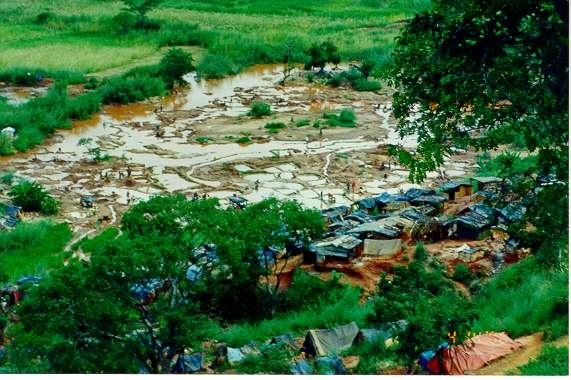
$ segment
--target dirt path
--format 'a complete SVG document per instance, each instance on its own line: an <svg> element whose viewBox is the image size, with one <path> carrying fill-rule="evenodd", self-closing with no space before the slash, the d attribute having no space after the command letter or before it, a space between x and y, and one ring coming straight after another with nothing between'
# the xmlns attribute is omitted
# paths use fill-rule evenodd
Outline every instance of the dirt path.
<svg viewBox="0 0 571 380"><path fill-rule="evenodd" d="M516 339L516 341L521 342L524 346L524 347L505 357L495 362L490 365L476 371L465 373L465 375L504 375L509 371L517 370L517 367L527 364L531 359L537 357L545 344L542 339L542 333L537 333L532 335L527 336ZM554 345L559 346L568 346L569 336L564 336L553 342Z"/></svg>

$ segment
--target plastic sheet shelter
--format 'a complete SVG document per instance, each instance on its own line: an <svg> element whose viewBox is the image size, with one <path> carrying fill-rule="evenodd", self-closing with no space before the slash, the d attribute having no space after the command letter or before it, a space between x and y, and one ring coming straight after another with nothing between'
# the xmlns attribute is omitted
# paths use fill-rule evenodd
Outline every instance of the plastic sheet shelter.
<svg viewBox="0 0 571 380"><path fill-rule="evenodd" d="M479 369L488 365L492 362L505 356L520 348L522 344L513 340L505 333L490 333L477 336L465 341L463 344L449 347L441 348L431 360L427 363L427 367L432 374L438 374L461 375L468 371L473 371Z"/></svg>
<svg viewBox="0 0 571 380"><path fill-rule="evenodd" d="M305 352L312 356L326 356L339 353L340 352L351 347L359 334L359 326L354 322L330 329L325 329L309 330L307 334L303 345Z"/></svg>

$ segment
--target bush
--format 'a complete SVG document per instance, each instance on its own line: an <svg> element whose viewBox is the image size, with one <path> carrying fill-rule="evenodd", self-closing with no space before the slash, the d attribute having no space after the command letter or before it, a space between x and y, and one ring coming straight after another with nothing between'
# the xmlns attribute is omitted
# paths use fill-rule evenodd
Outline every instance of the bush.
<svg viewBox="0 0 571 380"><path fill-rule="evenodd" d="M418 241L416 245L414 255L414 259L418 261L424 261L426 260L428 256L426 250L422 241Z"/></svg>
<svg viewBox="0 0 571 380"><path fill-rule="evenodd" d="M270 122L265 125L264 128L272 130L277 130L286 128L286 124L282 122Z"/></svg>
<svg viewBox="0 0 571 380"><path fill-rule="evenodd" d="M473 279L473 275L470 270L468 266L466 264L460 263L455 266L454 271L452 277L454 280L460 282L464 284L469 284L472 279Z"/></svg>
<svg viewBox="0 0 571 380"><path fill-rule="evenodd" d="M252 141L249 137L245 136L241 137L236 140L236 143L241 144L248 144L252 143Z"/></svg>
<svg viewBox="0 0 571 380"><path fill-rule="evenodd" d="M290 362L294 358L296 353L294 353L284 344L278 345L276 344L266 349L259 355L248 355L236 368L237 372L241 374L285 374L289 373Z"/></svg>
<svg viewBox="0 0 571 380"><path fill-rule="evenodd" d="M182 81L183 76L194 69L192 54L176 47L168 51L162 58L159 64L161 76L168 87L172 87L174 83Z"/></svg>
<svg viewBox="0 0 571 380"><path fill-rule="evenodd" d="M297 121L296 121L295 125L297 126L295 127L300 127L307 126L311 124L311 121L308 119L301 119Z"/></svg>
<svg viewBox="0 0 571 380"><path fill-rule="evenodd" d="M15 67L0 72L0 81L16 85L26 86L30 86L34 85L38 83L44 79L46 75L46 71L39 69L32 69L24 67Z"/></svg>
<svg viewBox="0 0 571 380"><path fill-rule="evenodd" d="M355 90L360 91L377 91L381 89L381 85L378 81L362 79L360 79L355 81L352 85Z"/></svg>
<svg viewBox="0 0 571 380"><path fill-rule="evenodd" d="M67 117L77 120L85 120L90 118L96 112L100 111L101 103L101 96L97 93L86 93L88 94L83 94L76 97L67 99L65 104Z"/></svg>
<svg viewBox="0 0 571 380"><path fill-rule="evenodd" d="M11 198L13 203L21 207L25 211L36 211L48 215L53 215L58 212L59 204L41 185L35 182L24 181L12 187L12 188L8 194Z"/></svg>
<svg viewBox="0 0 571 380"><path fill-rule="evenodd" d="M327 80L326 84L333 87L340 87L345 81L345 76L341 73L337 73Z"/></svg>
<svg viewBox="0 0 571 380"><path fill-rule="evenodd" d="M248 114L249 116L258 117L268 116L271 115L271 106L268 104L264 102L258 101L256 101L252 103L251 108Z"/></svg>
<svg viewBox="0 0 571 380"><path fill-rule="evenodd" d="M239 67L229 58L223 55L211 54L206 54L197 67L197 71L199 76L206 79L218 79L223 77L229 74L234 74L239 71Z"/></svg>
<svg viewBox="0 0 571 380"><path fill-rule="evenodd" d="M135 76L131 77L117 77L106 80L102 86L98 90L104 104L110 104L114 103L123 104L127 104L132 102L141 101L149 97L163 95L165 92L165 83L159 78L144 76Z"/></svg>
<svg viewBox="0 0 571 380"><path fill-rule="evenodd" d="M11 171L7 171L0 174L0 183L7 185L12 185L15 174Z"/></svg>
<svg viewBox="0 0 571 380"><path fill-rule="evenodd" d="M43 25L47 23L55 18L55 14L49 11L45 11L40 13L34 18L34 23L38 25Z"/></svg>
<svg viewBox="0 0 571 380"><path fill-rule="evenodd" d="M113 17L112 21L114 28L118 30L119 33L124 34L128 33L130 30L135 28L136 21L136 17L130 12L123 11Z"/></svg>
<svg viewBox="0 0 571 380"><path fill-rule="evenodd" d="M10 155L14 153L14 149L12 141L12 138L4 134L0 134L0 156L5 156Z"/></svg>
<svg viewBox="0 0 571 380"><path fill-rule="evenodd" d="M518 367L521 375L526 376L565 376L569 374L569 352L568 347L555 347L551 345L543 346L541 353L537 358L533 358L525 365Z"/></svg>
<svg viewBox="0 0 571 380"><path fill-rule="evenodd" d="M327 120L329 126L338 126L352 128L356 126L356 115L352 109L343 109L339 114L331 113L324 113L323 118Z"/></svg>

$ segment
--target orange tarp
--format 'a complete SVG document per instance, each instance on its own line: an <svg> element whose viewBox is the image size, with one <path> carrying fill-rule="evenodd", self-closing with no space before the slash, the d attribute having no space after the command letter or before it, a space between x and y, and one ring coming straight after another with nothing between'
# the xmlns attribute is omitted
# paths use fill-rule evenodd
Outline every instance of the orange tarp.
<svg viewBox="0 0 571 380"><path fill-rule="evenodd" d="M461 375L467 371L472 371L483 367L495 360L505 356L522 347L522 344L513 340L505 333L492 333L488 334L480 335L465 341L463 344L444 349L442 353L443 357L444 373L452 375Z"/></svg>

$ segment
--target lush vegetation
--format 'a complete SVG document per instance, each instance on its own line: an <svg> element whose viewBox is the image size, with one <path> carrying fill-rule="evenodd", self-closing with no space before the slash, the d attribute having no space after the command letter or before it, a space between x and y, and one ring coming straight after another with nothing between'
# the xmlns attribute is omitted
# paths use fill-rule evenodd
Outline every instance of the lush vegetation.
<svg viewBox="0 0 571 380"><path fill-rule="evenodd" d="M564 270L555 270L537 262L535 258L531 257L504 270L486 284L474 299L478 312L478 319L474 325L474 331L505 331L514 336L520 336L540 331L545 332L546 339L553 339L568 334L568 272Z"/></svg>
<svg viewBox="0 0 571 380"><path fill-rule="evenodd" d="M448 335L456 332L458 337L469 331L472 324L476 317L476 312L471 302L454 288L441 265L433 259L429 259L420 253L424 248L418 247L415 259L407 267L395 267L393 277L390 281L386 275L382 275L376 295L372 302L374 311L369 320L376 323L385 323L403 320L408 322L406 328L398 334L399 345L397 351L406 362L408 366L412 366L420 354L428 348L434 348L447 339Z"/></svg>
<svg viewBox="0 0 571 380"><path fill-rule="evenodd" d="M217 324L238 320L258 321L273 314L285 305L279 287L279 271L260 261L260 255L268 246L291 250L298 244L305 245L321 234L323 227L320 213L302 210L298 204L270 199L241 210L219 208L216 199L191 202L180 196L163 196L135 205L122 219L122 235L114 239L100 239L101 245L91 253L90 263L86 265L72 258L68 264L56 270L26 297L18 311L20 322L9 329L14 338L9 363L20 371L79 372L138 372L142 366L154 373L168 371L173 356L197 345L214 334ZM192 268L198 269L197 275L189 280L188 271ZM25 352L30 353L35 359L20 360ZM207 309L216 320L208 319ZM102 355L109 359L101 361Z"/></svg>
<svg viewBox="0 0 571 380"><path fill-rule="evenodd" d="M419 13L406 24L393 53L393 62L383 76L396 88L393 107L401 135L418 135L419 145L413 153L396 146L392 150L410 170L411 179L422 181L428 171L435 170L456 148L473 148L484 151L508 144L516 146L535 157L534 162L521 176L526 181L512 180L509 203L525 200L528 221L537 228L533 231L524 231L525 223L521 223L520 235L539 257L551 262L565 263L568 255L568 195L568 82L567 78L568 38L568 15L566 3L561 1L533 0L521 4L469 0L454 4L444 1L434 1L430 11ZM557 181L540 190L541 178L551 174ZM509 159L508 164L518 160Z"/></svg>
<svg viewBox="0 0 571 380"><path fill-rule="evenodd" d="M555 347L547 344L542 350L539 356L533 359L524 366L518 367L519 373L524 376L565 376L569 375L569 351L568 347Z"/></svg>
<svg viewBox="0 0 571 380"><path fill-rule="evenodd" d="M267 103L260 101L256 101L251 104L249 113L247 114L253 117L260 117L267 116L271 115L271 106Z"/></svg>
<svg viewBox="0 0 571 380"><path fill-rule="evenodd" d="M59 202L49 194L49 192L41 185L39 183L26 181L22 181L12 187L8 194L14 204L21 207L25 211L33 211L40 212L45 215L53 215L58 213L59 209Z"/></svg>
<svg viewBox="0 0 571 380"><path fill-rule="evenodd" d="M386 57L399 28L394 23L410 17L415 11L428 8L429 0L419 0L410 2L390 1L373 6L351 0L332 0L302 4L293 0L282 1L262 0L253 2L217 1L185 1L175 0L163 1L158 7L146 9L143 18L137 9L119 1L100 2L87 0L76 1L72 5L60 0L50 3L49 7L32 0L0 3L0 32L4 37L1 44L0 68L14 67L25 61L30 67L48 69L71 69L84 72L93 72L126 65L155 55L160 47L190 45L206 48L208 52L199 62L198 67L206 76L219 76L238 71L254 63L282 62L282 46L289 40L296 41L295 50L301 54L315 42L333 41L339 50L342 60L357 59L364 57ZM349 5L352 12L346 12ZM140 4L148 1L135 1Z"/></svg>
<svg viewBox="0 0 571 380"><path fill-rule="evenodd" d="M352 109L348 108L346 109L342 109L339 113L329 112L323 114L323 118L329 126L337 127L338 126L343 127L352 128L356 126L356 120L357 120L355 112Z"/></svg>
<svg viewBox="0 0 571 380"><path fill-rule="evenodd" d="M42 274L49 269L61 266L63 262L62 254L64 246L71 238L71 232L67 224L57 224L47 220L42 220L37 222L21 223L14 229L10 231L0 231L0 283L4 281L14 281L23 276L38 274Z"/></svg>

